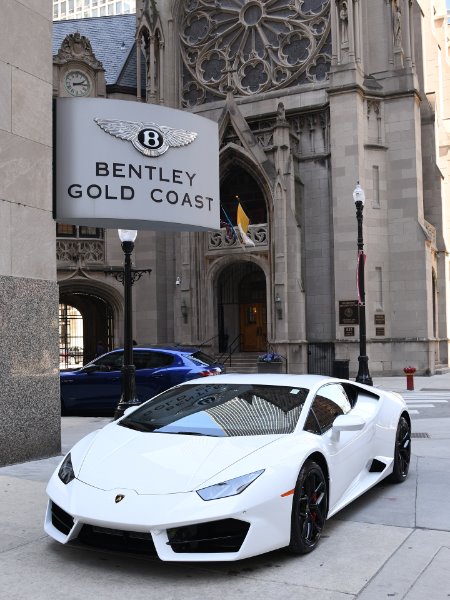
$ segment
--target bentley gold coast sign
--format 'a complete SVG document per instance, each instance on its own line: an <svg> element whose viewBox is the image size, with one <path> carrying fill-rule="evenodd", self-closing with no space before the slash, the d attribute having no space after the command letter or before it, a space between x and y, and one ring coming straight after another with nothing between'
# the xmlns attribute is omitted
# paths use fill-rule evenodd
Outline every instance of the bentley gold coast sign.
<svg viewBox="0 0 450 600"><path fill-rule="evenodd" d="M56 100L55 174L55 213L57 221L70 224L111 228L148 229L174 231L211 230L220 228L218 127L214 121L183 111L149 104L118 100L62 98Z"/></svg>

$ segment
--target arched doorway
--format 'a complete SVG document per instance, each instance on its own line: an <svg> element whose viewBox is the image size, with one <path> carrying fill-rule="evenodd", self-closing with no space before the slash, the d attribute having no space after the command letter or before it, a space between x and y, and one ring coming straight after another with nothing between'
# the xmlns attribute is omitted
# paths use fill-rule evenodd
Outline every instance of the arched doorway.
<svg viewBox="0 0 450 600"><path fill-rule="evenodd" d="M81 291L68 291L60 293L59 318L60 350L60 358L61 368L74 368L86 363L93 359L99 352L100 342L105 352L114 347L114 322L112 306L103 298L94 294Z"/></svg>
<svg viewBox="0 0 450 600"><path fill-rule="evenodd" d="M238 261L224 268L218 279L218 309L219 343L220 351L224 352L231 346L235 348L239 347L240 352L265 351L267 344L267 318L266 285L265 275L262 269L254 262L244 261Z"/></svg>

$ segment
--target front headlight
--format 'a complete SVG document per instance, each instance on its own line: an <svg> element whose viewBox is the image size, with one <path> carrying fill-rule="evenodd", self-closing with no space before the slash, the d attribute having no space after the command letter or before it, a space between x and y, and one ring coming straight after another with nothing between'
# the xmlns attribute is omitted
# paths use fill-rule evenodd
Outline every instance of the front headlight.
<svg viewBox="0 0 450 600"><path fill-rule="evenodd" d="M223 498L240 494L242 492L264 472L264 469L248 474L201 489L197 490L197 494L204 500L206 501Z"/></svg>
<svg viewBox="0 0 450 600"><path fill-rule="evenodd" d="M71 454L69 453L64 460L58 472L58 475L61 481L66 485L72 481L75 477L71 460Z"/></svg>

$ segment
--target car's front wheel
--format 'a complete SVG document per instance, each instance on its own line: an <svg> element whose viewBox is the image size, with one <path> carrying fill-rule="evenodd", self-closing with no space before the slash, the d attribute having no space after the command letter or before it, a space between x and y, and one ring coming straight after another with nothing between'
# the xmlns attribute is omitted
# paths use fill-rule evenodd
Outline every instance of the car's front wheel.
<svg viewBox="0 0 450 600"><path fill-rule="evenodd" d="M321 467L315 462L307 459L300 472L297 481L294 494L291 521L291 540L288 548L292 553L303 554L311 552L318 544L326 518L327 510L327 482Z"/></svg>
<svg viewBox="0 0 450 600"><path fill-rule="evenodd" d="M405 416L401 416L397 428L394 455L394 462L393 471L390 477L391 482L400 483L407 478L409 470L411 453L411 428L409 423Z"/></svg>

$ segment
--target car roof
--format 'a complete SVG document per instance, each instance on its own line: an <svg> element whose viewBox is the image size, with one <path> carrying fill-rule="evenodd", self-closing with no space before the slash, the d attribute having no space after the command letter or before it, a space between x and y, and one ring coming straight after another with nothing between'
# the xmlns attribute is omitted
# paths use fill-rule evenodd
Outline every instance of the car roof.
<svg viewBox="0 0 450 600"><path fill-rule="evenodd" d="M336 381L336 379L326 376L310 374L256 374L228 373L226 374L214 376L213 380L197 379L186 382L187 384L198 383L210 384L215 383L223 383L256 384L303 387L309 389L321 383Z"/></svg>
<svg viewBox="0 0 450 600"><path fill-rule="evenodd" d="M133 350L145 350L166 352L187 355L191 355L202 350L196 347L186 347L178 346L142 344L138 344L133 346ZM111 352L118 351L123 351L123 347L118 348L114 348Z"/></svg>

